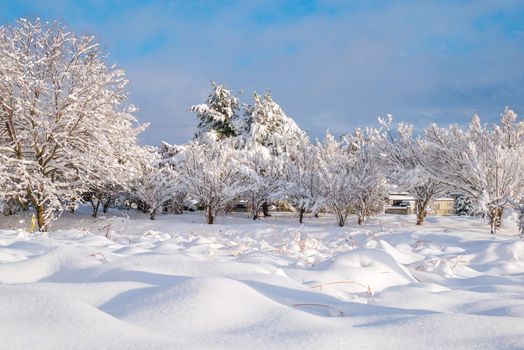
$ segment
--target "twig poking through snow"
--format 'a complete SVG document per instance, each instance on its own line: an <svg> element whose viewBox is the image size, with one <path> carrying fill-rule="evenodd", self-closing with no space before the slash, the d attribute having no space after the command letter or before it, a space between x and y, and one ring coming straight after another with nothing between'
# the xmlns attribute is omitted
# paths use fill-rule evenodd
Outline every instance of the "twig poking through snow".
<svg viewBox="0 0 524 350"><path fill-rule="evenodd" d="M97 252L89 255L93 257L100 256L102 258L105 263L109 263L108 259L105 256L105 255L100 252Z"/></svg>

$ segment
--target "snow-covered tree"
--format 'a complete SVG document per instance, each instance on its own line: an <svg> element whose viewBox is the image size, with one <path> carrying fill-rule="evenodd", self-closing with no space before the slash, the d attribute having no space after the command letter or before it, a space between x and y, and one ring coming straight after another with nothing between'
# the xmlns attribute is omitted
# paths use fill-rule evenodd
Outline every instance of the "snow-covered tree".
<svg viewBox="0 0 524 350"><path fill-rule="evenodd" d="M345 226L347 218L351 211L351 206L354 201L354 190L351 185L353 174L353 166L354 160L345 142L336 140L334 136L327 132L323 143L318 142L317 146L320 181L320 185L326 208L335 215L339 226Z"/></svg>
<svg viewBox="0 0 524 350"><path fill-rule="evenodd" d="M246 192L246 181L247 173L243 159L230 140L225 139L221 141L208 140L205 144L192 141L186 145L183 150L177 157L177 166L181 183L184 184L189 196L200 203L207 211L207 224L213 224L217 214L225 212L237 200Z"/></svg>
<svg viewBox="0 0 524 350"><path fill-rule="evenodd" d="M509 199L510 204L513 209L517 213L518 217L517 218L517 222L519 229L519 235L521 239L524 239L524 196L520 196L520 198L516 199Z"/></svg>
<svg viewBox="0 0 524 350"><path fill-rule="evenodd" d="M19 202L16 197L19 191L16 188L16 180L20 174L13 173L18 167L12 163L16 163L16 161L6 157L5 158L0 151L0 212L6 215L10 215L17 211L19 206Z"/></svg>
<svg viewBox="0 0 524 350"><path fill-rule="evenodd" d="M223 85L218 84L212 81L212 91L209 95L205 103L191 106L188 111L195 113L199 121L198 128L195 138L199 138L205 135L214 139L219 140L236 135L235 124L237 122L239 109L239 102L238 98L232 95L231 91L226 89Z"/></svg>
<svg viewBox="0 0 524 350"><path fill-rule="evenodd" d="M293 119L288 117L280 106L274 102L270 93L266 92L262 97L254 92L253 99L253 104L245 107L245 117L248 128L246 136L248 143L256 143L268 148L273 155L279 155L287 151L287 147L290 143L299 141L299 137L303 137L303 132L294 121Z"/></svg>
<svg viewBox="0 0 524 350"><path fill-rule="evenodd" d="M469 197L463 195L459 195L455 200L454 205L454 214L460 216L471 216L475 215L474 207L472 201Z"/></svg>
<svg viewBox="0 0 524 350"><path fill-rule="evenodd" d="M136 198L145 204L150 215L150 220L155 220L158 210L167 202L174 199L177 195L181 191L177 172L168 164L162 164L159 156L155 151L150 151L150 155L149 164L145 164L142 175L136 179L132 193Z"/></svg>
<svg viewBox="0 0 524 350"><path fill-rule="evenodd" d="M253 144L248 148L242 150L243 161L247 172L246 185L246 191L242 197L247 200L254 220L258 218L263 205L268 201L281 198L282 196L282 173L283 163L282 158L271 154L268 148L258 144Z"/></svg>
<svg viewBox="0 0 524 350"><path fill-rule="evenodd" d="M518 212L518 222L520 237L522 240L524 237L524 203L522 200L517 208Z"/></svg>
<svg viewBox="0 0 524 350"><path fill-rule="evenodd" d="M265 156L266 161L271 159L271 175L265 180L275 182L281 174L281 167L277 164L282 164L284 155L287 151L289 146L298 141L304 134L293 120L287 116L279 105L273 101L270 93L266 92L262 97L254 92L253 99L253 104L244 106L244 114L243 119L238 119L237 127L238 133L237 147L242 148L248 152L254 151L260 153L261 147L266 148L269 153L269 157ZM263 210L264 216L269 216L268 207L270 202L282 195L282 191L278 191L271 195L269 193L266 199L257 198L256 201L261 200L261 206ZM274 172L279 168L279 173Z"/></svg>
<svg viewBox="0 0 524 350"><path fill-rule="evenodd" d="M524 122L516 122L517 115L507 107L501 117L500 125L495 124L491 127L481 124L479 116L474 116L468 127L464 131L459 125L451 125L446 128L439 127L435 124L431 124L426 131L431 158L426 161L425 166L434 178L460 191L472 199L478 211L486 214L490 222L491 232L495 233L501 224L503 209L509 206L508 199L517 196L524 186Z"/></svg>
<svg viewBox="0 0 524 350"><path fill-rule="evenodd" d="M29 202L35 209L40 230L47 230L50 221L56 213L80 200L82 193L88 190L89 181L112 168L120 166L118 152L126 147L115 147L121 143L132 146L140 129L134 127L133 107L126 105L126 79L123 71L105 64L105 55L92 36L76 36L57 22L49 23L38 20L30 21L22 19L14 26L3 25L0 30L0 151L3 156L16 161L16 172L20 176L10 181L18 191L16 196Z"/></svg>
<svg viewBox="0 0 524 350"><path fill-rule="evenodd" d="M389 114L387 118L379 118L379 121L382 126L382 130L372 130L373 138L373 146L380 157L382 162L382 169L384 174L391 184L395 185L397 190L409 193L415 198L415 210L417 217L417 225L423 224L425 218L429 207L433 201L444 194L449 189L446 185L432 177L430 173L423 166L429 162L429 156L428 147L426 142L422 137L416 138L413 135L413 130L412 126L405 123L399 123L395 131L392 130L392 118Z"/></svg>
<svg viewBox="0 0 524 350"><path fill-rule="evenodd" d="M143 175L144 164L149 164L151 156L149 151L138 146L133 138L130 144L126 139L111 145L113 153L117 158L116 162L111 157L104 168L97 172L94 172L90 177L86 179L85 187L89 190L82 194L83 201L90 203L93 209L92 216L97 217L98 211L101 204L103 213L107 213L110 205L114 205L123 194L129 193L134 182ZM108 161L103 156L102 160Z"/></svg>
<svg viewBox="0 0 524 350"><path fill-rule="evenodd" d="M302 223L304 214L309 210L316 214L323 206L324 202L323 193L321 187L320 170L320 166L318 158L318 148L311 144L308 137L305 135L298 138L298 142L294 142L288 147L288 151L284 158L285 160L284 172L286 181L284 184L285 201L291 205L299 214L299 222Z"/></svg>
<svg viewBox="0 0 524 350"><path fill-rule="evenodd" d="M368 217L383 212L384 204L384 200L386 193L386 181L381 168L381 160L377 155L374 148L372 134L369 130L365 133L358 129L352 134L346 135L344 140L347 145L352 156L352 172L351 181L347 186L351 188L353 201L352 206L357 216L357 224L362 225Z"/></svg>
<svg viewBox="0 0 524 350"><path fill-rule="evenodd" d="M162 142L159 151L160 151L161 163L162 165L171 167L178 174L177 165L180 160L179 154L184 150L184 145L172 145L166 142ZM165 202L163 208L165 212L175 214L182 214L184 209L184 203L187 197L187 190L183 184L179 180L178 182L177 190L172 198Z"/></svg>

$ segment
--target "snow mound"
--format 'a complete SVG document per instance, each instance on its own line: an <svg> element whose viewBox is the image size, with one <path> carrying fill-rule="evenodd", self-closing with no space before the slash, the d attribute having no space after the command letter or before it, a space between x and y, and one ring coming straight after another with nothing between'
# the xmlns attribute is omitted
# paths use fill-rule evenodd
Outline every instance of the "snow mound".
<svg viewBox="0 0 524 350"><path fill-rule="evenodd" d="M295 271L294 275L295 279L303 279L312 287L346 300L354 298L354 294L360 295L364 294L370 296L377 292L393 286L405 285L416 281L409 271L395 260L391 255L384 251L377 249L359 248L352 251L338 255L317 265L313 270L307 271Z"/></svg>
<svg viewBox="0 0 524 350"><path fill-rule="evenodd" d="M75 278L78 274L78 270L85 269L103 264L95 250L87 248L65 246L61 246L30 259L9 264L0 264L0 283L27 283L41 281L64 281Z"/></svg>
<svg viewBox="0 0 524 350"><path fill-rule="evenodd" d="M10 349L143 349L162 349L173 343L163 336L132 325L117 319L101 311L95 307L70 297L40 290L32 290L30 286L20 285L12 286L0 285L0 318L4 320L0 337L3 345Z"/></svg>
<svg viewBox="0 0 524 350"><path fill-rule="evenodd" d="M164 288L147 288L131 292L127 295L123 295L101 307L114 316L134 324L145 326L155 325L155 328L167 333L186 332L190 334L200 332L203 328L210 332L228 332L261 323L268 323L283 306L271 300L245 284L239 281L227 278L211 277L202 277L198 278L188 278L172 287Z"/></svg>

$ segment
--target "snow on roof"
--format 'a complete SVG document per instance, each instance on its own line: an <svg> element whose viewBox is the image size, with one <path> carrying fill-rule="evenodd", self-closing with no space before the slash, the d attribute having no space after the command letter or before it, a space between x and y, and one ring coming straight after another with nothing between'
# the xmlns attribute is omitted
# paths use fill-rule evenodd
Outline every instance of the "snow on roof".
<svg viewBox="0 0 524 350"><path fill-rule="evenodd" d="M396 200L411 201L415 201L416 199L412 196L408 194L389 194L388 197L389 200ZM455 199L451 197L440 197L434 200L437 201L452 201Z"/></svg>
<svg viewBox="0 0 524 350"><path fill-rule="evenodd" d="M400 200L411 201L415 201L415 198L412 196L401 194L393 194L395 195L390 195L388 196L389 200Z"/></svg>

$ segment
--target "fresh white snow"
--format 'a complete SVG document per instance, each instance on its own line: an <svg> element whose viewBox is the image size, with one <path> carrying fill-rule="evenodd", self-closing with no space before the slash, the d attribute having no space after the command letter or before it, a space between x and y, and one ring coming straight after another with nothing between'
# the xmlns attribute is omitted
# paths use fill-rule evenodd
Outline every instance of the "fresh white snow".
<svg viewBox="0 0 524 350"><path fill-rule="evenodd" d="M155 221L148 220L149 215L128 211L112 211L105 217L91 218L85 208L75 214L66 214L54 223L50 233L27 233L31 217L20 215L0 218L0 348L9 349L417 349L524 349L524 241L518 239L517 228L509 220L496 236L489 235L489 226L479 219L464 217L428 217L425 225L416 227L414 216L385 215L372 218L363 226L336 227L334 217L306 218L302 226L292 214L277 213L270 217L254 222L247 213L218 217L216 225L206 225L203 214L159 215Z"/></svg>

